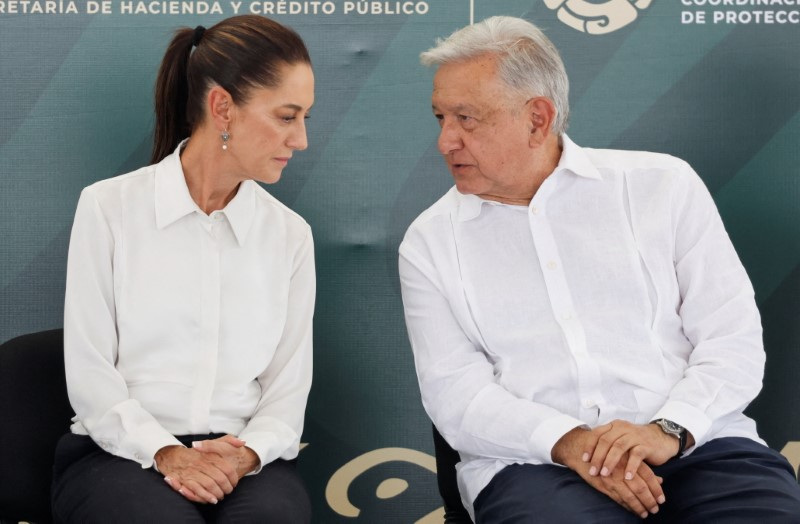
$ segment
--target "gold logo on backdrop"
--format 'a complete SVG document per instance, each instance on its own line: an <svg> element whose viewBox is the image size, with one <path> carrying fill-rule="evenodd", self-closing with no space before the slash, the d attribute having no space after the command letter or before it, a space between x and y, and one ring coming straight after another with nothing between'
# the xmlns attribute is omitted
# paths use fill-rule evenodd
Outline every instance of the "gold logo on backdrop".
<svg viewBox="0 0 800 524"><path fill-rule="evenodd" d="M788 460L795 471L796 476L800 477L800 441L789 441L780 452Z"/></svg>
<svg viewBox="0 0 800 524"><path fill-rule="evenodd" d="M420 466L435 474L436 470L435 458L431 456L416 450L398 447L377 449L366 453L352 460L340 468L330 479L326 488L325 496L330 507L340 515L348 517L359 517L360 509L353 505L349 499L347 493L352 482L359 476L371 468L384 463L396 461L407 462ZM407 481L397 478L385 479L376 489L376 496L381 499L386 499L394 497L405 491L408 487ZM444 508L439 508L420 519L414 524L433 524L442 523L444 516Z"/></svg>
<svg viewBox="0 0 800 524"><path fill-rule="evenodd" d="M544 4L551 10L557 10L557 17L565 24L579 31L595 35L611 33L633 22L641 11L649 7L652 0L608 0L602 1L578 0L544 0Z"/></svg>

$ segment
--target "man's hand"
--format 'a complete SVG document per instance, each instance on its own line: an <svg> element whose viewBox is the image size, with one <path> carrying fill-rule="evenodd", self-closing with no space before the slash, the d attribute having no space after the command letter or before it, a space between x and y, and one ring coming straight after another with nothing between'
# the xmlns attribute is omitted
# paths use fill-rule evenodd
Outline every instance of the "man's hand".
<svg viewBox="0 0 800 524"><path fill-rule="evenodd" d="M625 508L643 518L647 517L649 513L657 513L660 505L666 501L661 485L662 479L654 474L652 470L647 464L641 463L632 478L626 479L622 468L618 467L611 470L607 476L589 475L590 464L583 460L582 454L590 442L596 441L597 437L592 434L597 430L591 431L579 428L575 428L566 434L557 442L552 451L552 458L554 462L567 466L583 478L587 483Z"/></svg>
<svg viewBox="0 0 800 524"><path fill-rule="evenodd" d="M235 469L231 464L217 455L211 454L204 454L196 450L175 445L162 448L156 453L155 458L158 471L165 476L165 481L174 489L190 500L200 503L210 503L215 504L232 491L238 482L239 478Z"/></svg>
<svg viewBox="0 0 800 524"><path fill-rule="evenodd" d="M616 420L608 424L598 427L591 431L591 436L583 450L583 459L590 464L590 475L606 476L616 469L623 457L627 455L625 468L625 479L631 479L643 461L652 466L659 466L678 454L679 450L679 440L673 436L666 434L656 424L637 425L626 421ZM689 443L694 441L689 434Z"/></svg>

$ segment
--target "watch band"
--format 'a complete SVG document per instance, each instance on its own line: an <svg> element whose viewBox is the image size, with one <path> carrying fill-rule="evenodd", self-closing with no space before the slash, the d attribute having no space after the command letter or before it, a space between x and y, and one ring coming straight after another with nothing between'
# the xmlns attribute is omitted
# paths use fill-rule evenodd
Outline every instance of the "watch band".
<svg viewBox="0 0 800 524"><path fill-rule="evenodd" d="M687 446L687 430L683 427L678 436L679 438L679 450L675 457L681 457L685 451Z"/></svg>

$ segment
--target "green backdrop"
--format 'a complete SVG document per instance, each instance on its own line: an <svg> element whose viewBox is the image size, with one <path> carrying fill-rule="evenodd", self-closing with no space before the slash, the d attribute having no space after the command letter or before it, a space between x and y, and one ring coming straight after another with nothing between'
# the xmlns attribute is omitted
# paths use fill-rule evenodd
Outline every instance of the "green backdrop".
<svg viewBox="0 0 800 524"><path fill-rule="evenodd" d="M714 0L493 0L234 2L23 1L0 0L0 340L61 325L66 250L72 216L81 187L147 163L151 140L153 80L172 28L209 24L237 12L274 12L274 18L297 29L309 44L317 80L317 99L309 127L310 148L298 156L271 192L307 219L315 233L319 288L315 322L315 373L300 464L312 492L316 522L436 522L439 504L431 459L430 424L421 407L404 325L397 275L396 249L409 222L450 187L450 178L434 146L438 129L429 108L432 72L418 65L418 53L471 20L498 14L521 15L541 25L561 50L571 81L572 122L568 134L581 145L667 152L689 160L711 189L732 239L754 283L763 317L768 358L764 391L750 410L768 444L800 463L799 395L800 316L800 146L800 13L797 6L720 5Z"/></svg>

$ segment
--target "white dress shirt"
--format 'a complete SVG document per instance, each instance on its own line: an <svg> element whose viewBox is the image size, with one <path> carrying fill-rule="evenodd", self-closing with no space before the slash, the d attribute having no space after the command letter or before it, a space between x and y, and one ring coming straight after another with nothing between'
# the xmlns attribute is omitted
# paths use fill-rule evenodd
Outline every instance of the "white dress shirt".
<svg viewBox="0 0 800 524"><path fill-rule="evenodd" d="M581 425L594 427L618 418L641 424L664 417L689 429L699 446L717 436L743 436L759 441L754 422L741 413L761 389L764 361L760 321L751 284L729 240L709 192L688 164L663 154L580 148L562 135L563 152L557 169L547 178L528 206L505 205L451 190L412 223L400 247L400 274L407 326L415 360L424 407L438 429L463 458L458 468L459 488L467 509L496 473L510 463L551 464L551 448L568 430Z"/></svg>
<svg viewBox="0 0 800 524"><path fill-rule="evenodd" d="M76 414L72 432L89 435L108 452L151 467L155 453L165 445L181 445L173 435L219 432L236 435L257 453L262 466L278 458L290 459L297 456L312 372L312 322L315 294L314 252L310 229L307 223L252 181L243 182L225 209L206 215L190 197L177 151L159 163L84 188L78 204L69 247L65 309L65 361L69 397Z"/></svg>

